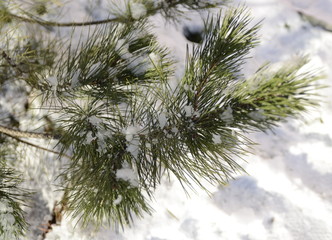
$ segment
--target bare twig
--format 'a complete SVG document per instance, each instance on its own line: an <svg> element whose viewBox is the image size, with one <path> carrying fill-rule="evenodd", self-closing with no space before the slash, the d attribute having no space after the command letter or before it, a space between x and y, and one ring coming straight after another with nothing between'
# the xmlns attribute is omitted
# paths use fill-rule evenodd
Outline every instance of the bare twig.
<svg viewBox="0 0 332 240"><path fill-rule="evenodd" d="M128 18L122 17L117 17L100 20L95 21L79 22L64 22L62 23L53 21L49 21L38 18L26 12L24 13L29 15L29 17L20 16L12 13L8 12L9 17L11 17L18 20L29 23L35 23L43 26L56 27L77 27L94 25L112 23L112 22L123 23L128 23ZM170 9L175 8L179 5L185 4L187 0L180 0L176 1L168 1L167 6ZM147 15L148 16L152 15L165 8L165 7L162 3L161 5L152 9L148 9L146 16ZM209 8L216 5L212 4L211 4L206 6L206 8ZM129 19L132 21L138 21L135 19ZM199 9L199 7L196 8Z"/></svg>
<svg viewBox="0 0 332 240"><path fill-rule="evenodd" d="M31 138L49 139L59 139L59 136L45 133L39 133L23 131L17 130L7 127L0 125L0 133L3 133L9 135L13 137Z"/></svg>
<svg viewBox="0 0 332 240"><path fill-rule="evenodd" d="M10 137L11 137L17 141L25 144L42 150L45 151L55 154L60 156L60 155L65 157L69 159L71 159L71 156L67 155L62 153L62 154L59 152L46 148L40 146L27 141L21 139L17 137L12 136L8 134L5 134Z"/></svg>
<svg viewBox="0 0 332 240"><path fill-rule="evenodd" d="M43 26L63 27L85 26L96 25L100 24L104 24L114 22L121 22L121 18L113 18L95 21L81 22L66 22L62 23L51 21L41 20L43 19L30 18L17 15L10 13L9 15L14 18L28 23L36 23Z"/></svg>

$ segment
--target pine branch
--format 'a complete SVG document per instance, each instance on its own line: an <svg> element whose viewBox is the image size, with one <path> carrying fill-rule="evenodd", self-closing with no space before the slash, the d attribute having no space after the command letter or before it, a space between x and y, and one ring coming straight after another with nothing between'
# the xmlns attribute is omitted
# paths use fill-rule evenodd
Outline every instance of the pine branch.
<svg viewBox="0 0 332 240"><path fill-rule="evenodd" d="M239 80L241 67L244 63L245 57L253 47L257 46L257 39L256 35L260 24L257 24L250 28L247 27L251 20L248 13L243 7L226 12L222 20L220 15L215 18L208 18L205 23L205 32L207 33L204 42L201 46L193 46L192 56L188 57L186 67L186 73L185 77L182 81L183 86L194 86L189 100L193 105L195 112L202 108L199 103L201 95L208 96L203 91L215 91L215 82L218 82L220 89L225 89L234 82Z"/></svg>
<svg viewBox="0 0 332 240"><path fill-rule="evenodd" d="M19 185L22 181L21 176L12 169L7 167L6 162L6 158L9 158L8 153L4 152L2 147L1 149L0 156L0 218L0 238L6 240L18 239L19 237L23 236L27 229L28 225L24 217L24 211L22 210L22 206L26 206L26 201L30 194L27 190L19 187Z"/></svg>
<svg viewBox="0 0 332 240"><path fill-rule="evenodd" d="M231 9L226 12L222 22L220 14L217 18L210 18L206 23L206 36L202 46L195 46L190 56L188 52L186 72L177 89L170 89L162 70L154 72L164 81L160 82L139 82L135 85L130 85L130 93L124 102L124 107L112 99L112 95L108 95L109 91L92 97L82 105L73 101L68 103L59 125L64 126L64 135L60 142L64 145L63 151L69 148L74 149L72 163L65 175L70 181L72 186L67 189L69 193L69 204L77 216L81 216L84 223L93 219L100 221L105 214L111 219L116 220L123 224L129 223L131 216L124 209L132 207L139 216L142 209L148 210L145 200L140 193L144 190L150 198L155 188L164 174L174 174L183 186L194 188L193 183L205 189L202 179L212 184L226 184L236 171L243 171L240 164L233 158L239 158L249 152L254 143L245 137L242 133L252 129L261 130L273 127L275 123L304 109L301 105L311 103L302 97L303 93L308 98L306 89L312 89L311 85L317 78L297 77L297 70L303 65L288 69L281 69L276 75L268 73L269 78L265 80L256 75L259 86L256 92L247 87L251 80L244 80L239 72L249 50L257 44L257 33L258 25L249 28L250 19L244 9ZM259 118L259 108L263 107L270 118ZM91 94L96 86L91 83L86 95ZM99 202L98 208L89 202ZM123 210L117 207L120 200ZM110 46L114 46L120 40L116 40ZM83 196L88 196L89 201L84 200ZM120 174L126 172L125 178Z"/></svg>
<svg viewBox="0 0 332 240"><path fill-rule="evenodd" d="M249 131L264 131L271 128L288 117L293 117L316 105L318 101L314 98L315 82L320 76L314 73L299 73L306 61L271 72L264 66L250 79L245 79L241 71L250 50L257 45L258 24L252 26L250 17L246 8L230 8L215 17L211 16L205 21L204 36L200 45L193 45L192 50L188 49L184 75L176 88L170 86L169 80L175 80L174 63L167 49L159 45L156 37L152 34L146 17L159 11L169 19L176 13L184 13L183 7L196 10L212 7L209 1L176 0L164 2L156 7L152 1L139 1L127 4L126 11L115 14L116 23L111 19L101 20L113 23L98 26L76 45L70 43L68 49L52 53L42 46L34 49L34 54L30 59L39 59L46 54L52 60L47 64L38 66L24 79L35 92L39 91L50 112L57 114L55 125L61 129L61 136L23 132L0 126L0 131L23 142L19 137L58 137L59 155L66 156L65 152L70 151L72 155L67 167L61 175L66 196L66 206L84 226L93 221L99 227L105 219L110 224L130 225L135 216L142 217L145 212L150 213L151 209L148 203L163 176L173 174L185 188L194 189L196 185L206 190L205 181L215 185L227 183L237 171L243 172L239 159L250 151L254 143L243 134ZM48 22L25 13L28 17L20 20L53 26L76 24L83 26L93 24L97 22L75 23L64 23ZM8 10L2 7L1 18L12 20ZM6 51L3 57L12 68L11 53ZM140 12L133 14L133 6L140 7ZM125 21L130 24L121 24Z"/></svg>
<svg viewBox="0 0 332 240"><path fill-rule="evenodd" d="M134 94L134 85L141 86L147 85L153 82L165 81L166 77L173 72L172 66L174 61L169 56L169 51L165 48L159 45L155 36L150 33L151 26L147 22L142 20L131 25L124 25L104 26L97 28L88 36L88 40L74 49L69 48L68 51L61 53L62 56L56 66L40 74L32 76L30 80L32 86L43 91L45 100L56 98L64 104L68 104L78 98L86 98L86 96L115 103L125 101ZM164 76L160 79L160 71Z"/></svg>
<svg viewBox="0 0 332 240"><path fill-rule="evenodd" d="M127 24L132 23L140 19L133 18L130 14L124 15L118 15L117 17L106 19L94 21L78 22L66 22L60 23L62 22L48 21L44 20L25 11L22 12L29 17L20 16L16 14L11 13L8 11L5 16L9 19L14 19L28 23L33 23L48 27L80 27L87 26L104 24L113 23L123 23ZM165 3L161 3L156 7L154 7L153 3L148 1L144 5L147 9L146 15L143 17L147 17L155 14L161 11L163 12L165 16L174 18L174 14L170 14L171 11L181 5L194 10L204 9L216 7L216 6L221 4L214 3L209 3L209 1L190 1L186 0L170 1L165 0Z"/></svg>
<svg viewBox="0 0 332 240"><path fill-rule="evenodd" d="M123 22L123 19L119 18L115 18L100 20L96 21L80 22L66 22L62 23L58 22L50 21L43 20L34 16L30 15L30 17L26 17L17 15L12 13L8 15L14 19L22 21L28 23L33 23L38 24L42 26L46 26L51 27L49 26L56 27L78 27L95 25L111 23L115 22L119 23Z"/></svg>

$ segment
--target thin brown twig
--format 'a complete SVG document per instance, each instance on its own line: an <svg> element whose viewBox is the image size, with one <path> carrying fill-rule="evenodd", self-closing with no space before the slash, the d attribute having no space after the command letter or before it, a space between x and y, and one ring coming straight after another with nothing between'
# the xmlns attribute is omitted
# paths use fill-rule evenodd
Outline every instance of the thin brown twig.
<svg viewBox="0 0 332 240"><path fill-rule="evenodd" d="M61 23L59 22L49 21L34 17L27 17L21 16L8 12L8 15L13 18L26 22L31 23L36 23L43 26L64 27L77 27L94 25L111 23L113 22L124 23L128 23L128 18L121 17L117 17L100 20L83 22L65 22ZM146 15L148 16L152 15L156 13L164 8L164 4L159 6L148 10ZM176 2L170 1L168 4L168 8L175 8L179 5L183 4L187 1L183 0L178 0L180 1L174 1ZM138 20L134 19L130 18L131 21L136 21ZM210 7L209 5L208 8L214 6L213 3Z"/></svg>
<svg viewBox="0 0 332 240"><path fill-rule="evenodd" d="M18 130L14 129L4 126L0 125L0 133L2 133L13 136L14 137L32 138L49 139L57 139L60 137L55 135L44 133L39 133L23 131Z"/></svg>
<svg viewBox="0 0 332 240"><path fill-rule="evenodd" d="M59 152L46 148L40 146L27 141L21 139L15 136L13 136L7 133L2 133L5 134L7 136L8 136L16 140L17 141L28 145L45 151L61 156L63 156L69 159L71 159L71 156L62 153L62 154Z"/></svg>
<svg viewBox="0 0 332 240"><path fill-rule="evenodd" d="M33 18L29 18L17 15L10 13L9 15L14 18L25 22L32 23L36 23L43 26L65 27L84 26L96 25L100 24L104 24L114 22L121 22L121 18L113 18L101 20L84 22L67 22L61 23L57 22L49 21Z"/></svg>
<svg viewBox="0 0 332 240"><path fill-rule="evenodd" d="M6 135L11 137L18 141L33 147L49 152L60 156L60 155L65 157L69 159L71 159L71 156L70 156L66 154L62 154L59 152L46 148L42 147L27 141L21 139L7 134Z"/></svg>

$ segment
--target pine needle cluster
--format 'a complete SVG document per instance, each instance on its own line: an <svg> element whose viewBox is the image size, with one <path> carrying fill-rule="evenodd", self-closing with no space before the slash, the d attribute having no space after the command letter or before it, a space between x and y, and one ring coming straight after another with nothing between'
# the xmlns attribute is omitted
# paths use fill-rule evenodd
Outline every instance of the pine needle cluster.
<svg viewBox="0 0 332 240"><path fill-rule="evenodd" d="M24 212L22 208L24 205L25 199L29 197L28 191L20 187L20 184L23 180L19 174L13 168L9 167L7 163L8 159L14 157L11 155L14 155L4 151L2 146L0 152L0 220L0 238L6 240L15 239L23 235L28 226L27 222L25 220L24 216Z"/></svg>
<svg viewBox="0 0 332 240"><path fill-rule="evenodd" d="M260 24L252 25L252 20L246 8L226 8L216 16L211 15L205 20L201 43L188 45L183 77L177 78L175 73L176 65L169 50L158 42L148 17L160 12L166 18L175 20L184 9L199 10L217 6L208 1L166 1L126 1L123 9L112 8L113 18L104 21L80 23L66 23L47 21L26 12L14 13L4 4L0 4L0 22L7 30L14 21L17 25L22 22L44 26L61 27L95 25L77 44L69 40L61 45L55 40L32 38L28 43L21 38L16 38L16 43L1 44L2 56L0 70L0 84L6 83L14 78L29 90L28 94L41 101L40 107L54 118L48 134L58 141L59 157L71 157L61 176L64 195L62 203L70 213L85 225L94 222L99 226L103 223L127 225L135 218L151 212L149 203L163 176L174 175L186 189L197 185L205 190L203 180L215 185L227 183L237 171L243 171L240 164L234 159L247 153L253 143L244 135L251 131L265 131L292 117L296 117L317 103L313 94L320 75L301 71L307 60L303 59L273 71L268 64L257 70L253 77L246 79L241 72L250 51L259 41L257 34ZM10 180L13 172L5 169L0 171L0 182ZM18 203L8 201L17 211L15 217L25 227ZM40 1L36 12L42 15L47 11L46 2ZM0 193L8 199L15 199L1 192L8 190L1 184ZM169 81L177 81L177 87L172 86ZM0 194L0 207L4 204ZM15 181L11 186L16 187Z"/></svg>

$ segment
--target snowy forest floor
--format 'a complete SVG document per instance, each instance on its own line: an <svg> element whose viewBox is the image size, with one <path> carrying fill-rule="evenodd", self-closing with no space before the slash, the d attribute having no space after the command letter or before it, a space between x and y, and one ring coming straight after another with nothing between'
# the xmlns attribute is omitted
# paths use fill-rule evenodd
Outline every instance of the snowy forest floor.
<svg viewBox="0 0 332 240"><path fill-rule="evenodd" d="M273 132L252 134L251 138L258 143L252 155L245 156L244 168L248 173L239 175L226 186L210 186L211 195L197 189L197 193L191 192L189 198L176 180L166 181L155 191L155 199L151 204L155 211L143 219L137 219L133 227L118 231L106 228L96 231L92 229L82 230L74 227L74 223L63 217L61 224L52 226L52 230L45 235L47 240L198 240L264 240L268 239L293 240L328 240L332 238L332 88L320 90L325 99L317 109L311 111L300 121L293 120L283 124ZM252 53L244 69L244 74L249 76L262 64L268 61L274 63L290 60L299 55L310 54L312 69L323 69L327 77L320 82L331 87L332 73L332 34L327 28L309 21L300 16L299 12L309 15L328 25L332 25L332 0L247 0L245 3L251 11L256 22L263 20L260 32L261 43ZM31 175L40 174L32 180L35 187L41 187L40 195L36 195L32 209L28 210L28 215L31 226L27 240L41 239L41 225L49 220L55 197L53 191L57 188L51 184L56 173L52 169L57 169L54 162L48 161L43 163L45 176L40 176L41 160L36 161L34 157L25 167L29 169ZM194 14L192 20L186 20L177 26L167 25L158 16L153 19L160 41L170 48L180 61L184 59L186 41L182 34L183 24L195 24L196 19ZM68 5L68 12L75 13L62 20L80 19L84 14L88 1L76 0ZM103 12L96 10L92 16L96 19L103 18ZM243 1L237 1L233 4L243 3Z"/></svg>

